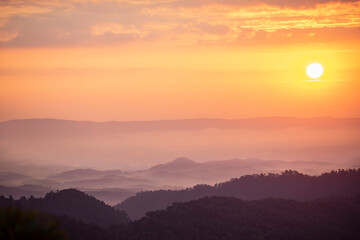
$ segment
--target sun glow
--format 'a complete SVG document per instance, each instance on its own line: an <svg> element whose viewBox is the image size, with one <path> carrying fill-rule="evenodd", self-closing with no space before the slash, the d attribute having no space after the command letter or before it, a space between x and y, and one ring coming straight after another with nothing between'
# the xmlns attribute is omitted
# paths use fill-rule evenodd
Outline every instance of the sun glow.
<svg viewBox="0 0 360 240"><path fill-rule="evenodd" d="M313 63L311 64L307 67L306 72L309 77L313 79L317 79L321 77L323 74L324 70L322 65L318 63Z"/></svg>

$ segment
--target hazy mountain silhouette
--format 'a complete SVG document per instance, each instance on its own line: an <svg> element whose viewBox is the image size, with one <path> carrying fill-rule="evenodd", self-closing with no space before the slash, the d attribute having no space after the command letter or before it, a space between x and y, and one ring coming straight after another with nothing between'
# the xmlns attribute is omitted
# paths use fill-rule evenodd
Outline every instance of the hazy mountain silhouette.
<svg viewBox="0 0 360 240"><path fill-rule="evenodd" d="M114 188L96 189L78 188L83 192L100 200L110 205L114 205L127 198L141 191L143 189L139 189L133 188L134 189ZM38 198L44 197L48 192L52 191L56 191L56 188L45 187L37 185L22 185L24 186L10 187L4 186L0 186L0 194L8 197L11 195L14 199L18 199L22 197L28 197L32 196Z"/></svg>
<svg viewBox="0 0 360 240"><path fill-rule="evenodd" d="M216 161L196 162L190 159L182 157L183 158L178 158L168 163L156 165L144 171L140 171L137 173L142 173L146 178L160 180L170 182L175 185L182 186L192 186L199 183L213 184L244 175L266 172L277 172L279 173L287 169L298 169L299 171L303 171L307 169L318 168L325 168L330 169L333 165L327 162L313 161L296 161L288 162L290 161L271 160L249 159L235 159Z"/></svg>
<svg viewBox="0 0 360 240"><path fill-rule="evenodd" d="M360 194L360 169L357 170L344 170L334 171L317 176L311 176L302 174L296 171L286 171L281 174L262 174L248 175L212 186L208 185L197 185L194 187L183 190L173 191L169 190L147 191L138 193L113 207L117 209L124 210L131 219L138 219L142 217L149 211L164 209L175 202L184 202L208 196L230 196L248 200L270 198L282 198L298 200L308 200L337 195L353 195Z"/></svg>
<svg viewBox="0 0 360 240"><path fill-rule="evenodd" d="M280 117L270 117L268 118L260 118L238 119L233 120L208 118L202 119L161 120L157 121L133 121L119 122L115 121L105 122L77 121L50 119L23 119L0 122L0 133L5 136L16 135L33 135L33 133L44 135L51 135L55 133L60 135L77 133L84 134L110 133L123 132L146 131L165 131L184 130L188 131L211 128L258 128L262 129L267 128L280 128L299 127L322 128L353 127L360 127L360 118L332 118L328 117L312 118Z"/></svg>
<svg viewBox="0 0 360 240"><path fill-rule="evenodd" d="M50 119L29 119L0 122L0 140L1 161L8 161L0 166L4 167L3 171L21 173L42 178L52 176L66 170L91 168L96 169L116 169L127 170L142 169L165 162L177 156L187 156L200 162L230 158L294 161L322 161L337 164L336 168L347 168L351 167L349 163L360 156L359 138L360 134L360 118L305 118L283 117L270 117L232 120L218 119L198 119L150 121L116 122L102 122L74 121ZM48 164L54 166L46 171L36 171L37 175L31 174L26 167L22 167L20 171L9 167L15 160L24 164ZM326 169L319 166L309 169L311 174L317 174L334 168ZM65 166L56 166L60 163ZM305 172L305 169L297 169Z"/></svg>
<svg viewBox="0 0 360 240"><path fill-rule="evenodd" d="M112 224L123 224L130 221L124 212L116 210L95 198L75 189L68 189L57 192L50 192L43 198L35 198L31 197L27 199L24 197L18 200L15 200L11 198L0 197L0 206L14 205L29 210L38 210L42 212L61 216L65 215L71 217L79 219L87 223L93 223L99 226L106 227Z"/></svg>
<svg viewBox="0 0 360 240"><path fill-rule="evenodd" d="M43 197L49 192L54 190L53 188L40 186L38 185L32 185L28 184L30 185L26 185L14 187L0 186L0 195L8 196L12 195L11 196L16 199L23 197L23 196L28 197L32 196L35 197Z"/></svg>
<svg viewBox="0 0 360 240"><path fill-rule="evenodd" d="M103 176L103 172L101 171L96 170L92 169L76 169L68 171L67 171L54 175L48 178L51 179L58 180L62 181L63 179L67 179L68 181L85 179L94 178Z"/></svg>
<svg viewBox="0 0 360 240"><path fill-rule="evenodd" d="M66 171L73 170L74 167L56 164L50 164L46 163L44 164L37 164L33 162L29 162L22 160L11 160L2 153L0 156L0 164L1 174L20 174L29 178L34 178L42 179L47 178ZM0 150L4 152L7 149L2 149L0 143ZM7 141L1 135L0 140Z"/></svg>
<svg viewBox="0 0 360 240"><path fill-rule="evenodd" d="M3 185L18 185L30 178L32 178L31 177L24 174L11 172L0 172L0 184Z"/></svg>
<svg viewBox="0 0 360 240"><path fill-rule="evenodd" d="M98 199L105 202L106 204L113 205L117 204L118 202L128 198L129 197L141 191L141 189L135 189L137 188L132 189L114 188L106 188L104 189L80 189L85 193Z"/></svg>
<svg viewBox="0 0 360 240"><path fill-rule="evenodd" d="M125 226L113 226L110 230L126 240L139 239L147 240L157 239L188 240L192 239L223 240L244 239L252 240L263 239L302 239L358 239L358 232L360 225L360 197L348 198L328 198L314 201L302 202L278 199L268 199L257 201L244 201L239 199L227 197L207 197L185 203L177 203L164 210L148 213L146 217Z"/></svg>
<svg viewBox="0 0 360 240"><path fill-rule="evenodd" d="M265 172L280 172L287 169L298 169L299 171L316 168L332 168L334 164L323 162L315 162L295 161L291 162L275 160L245 159L234 159L219 161L198 162L184 157L182 157L166 163L157 165L144 170L134 171L107 170L105 171L90 169L76 169L55 174L47 178L38 179L29 177L25 178L17 178L13 181L10 180L3 182L4 187L0 188L0 194L7 196L11 194L16 198L32 195L36 197L43 197L46 192L55 189L60 189L75 188L85 192L102 200L109 204L114 205L140 191L163 189L171 189L169 190L183 189L200 183L205 184L213 184L244 175ZM7 189L5 186L13 186Z"/></svg>
<svg viewBox="0 0 360 240"><path fill-rule="evenodd" d="M85 188L89 187L97 189L98 188L104 188L125 187L133 187L141 185L150 184L153 182L149 179L132 178L124 176L121 176L113 174L114 175L106 175L99 178L93 179L89 179L77 181L72 181L66 182L62 185L66 188L67 187L73 187L75 186L81 188Z"/></svg>
<svg viewBox="0 0 360 240"><path fill-rule="evenodd" d="M156 165L150 168L149 171L166 170L171 170L180 168L184 169L196 167L199 165L198 163L188 158L183 157L179 157L172 161L167 163L163 164Z"/></svg>

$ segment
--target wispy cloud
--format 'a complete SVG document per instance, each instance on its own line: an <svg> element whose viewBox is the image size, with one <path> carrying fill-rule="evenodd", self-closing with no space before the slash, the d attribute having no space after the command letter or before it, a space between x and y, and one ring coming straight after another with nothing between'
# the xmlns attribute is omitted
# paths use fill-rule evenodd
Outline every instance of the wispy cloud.
<svg viewBox="0 0 360 240"><path fill-rule="evenodd" d="M94 1L77 0L72 1L0 1L0 47L43 47L92 46L104 44L121 44L125 42L143 41L149 42L164 41L175 44L237 44L255 42L259 44L292 43L299 39L305 42L323 42L332 41L333 36L339 41L351 41L354 37L359 36L360 22L360 1L340 1L334 2L323 0L292 1L278 0L247 1L223 0L181 0L177 1L169 0L134 0Z"/></svg>

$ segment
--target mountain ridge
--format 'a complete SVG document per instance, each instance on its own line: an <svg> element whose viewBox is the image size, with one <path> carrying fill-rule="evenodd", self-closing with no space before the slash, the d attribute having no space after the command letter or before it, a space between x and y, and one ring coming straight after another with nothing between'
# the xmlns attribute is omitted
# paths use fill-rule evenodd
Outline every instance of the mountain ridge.
<svg viewBox="0 0 360 240"><path fill-rule="evenodd" d="M360 204L360 197L334 197L302 202L284 199L269 199L246 201L231 197L223 197L211 196L183 203L175 203L163 210L148 212L146 216L123 227L114 226L112 231L118 233L125 239L142 239L146 240L155 239L190 240L196 239L223 240L244 239L250 240L267 239L279 239L283 240L292 239L296 240L309 239L357 239L359 226Z"/></svg>
<svg viewBox="0 0 360 240"><path fill-rule="evenodd" d="M211 161L200 162L184 157L180 157L170 161L140 170L132 171L110 170L99 170L88 168L79 168L63 172L44 178L26 178L15 182L7 181L0 181L0 189L4 195L20 196L22 191L26 197L31 195L38 196L44 196L44 189L59 189L76 188L86 192L90 192L95 196L109 204L113 205L135 194L135 191L140 191L164 189L172 190L190 187L200 183L207 184L213 184L226 181L232 178L236 178L248 174L254 174L264 172L269 172L278 173L287 169L295 169L312 175L316 174L303 170L315 167L319 167L329 169L337 169L334 165L328 162L310 161L291 161L251 159L235 159ZM112 189L117 189L116 193L112 194ZM98 192L106 192L103 197ZM32 188L24 186L33 186Z"/></svg>
<svg viewBox="0 0 360 240"><path fill-rule="evenodd" d="M129 198L114 206L117 209L127 212L131 219L138 219L145 216L146 212L151 211L164 209L172 204L176 202L184 202L197 199L208 196L217 196L236 197L245 200L254 200L268 198L282 198L302 201L337 195L353 195L360 194L360 168L358 169L341 170L324 173L319 176L310 176L291 170L284 171L282 174L273 174L275 173L246 175L239 178L234 178L229 181L224 182L213 185L199 184L193 187L182 190L161 190L140 192Z"/></svg>
<svg viewBox="0 0 360 240"><path fill-rule="evenodd" d="M60 216L66 215L73 218L80 219L87 223L92 223L105 228L111 224L123 224L129 222L127 215L122 211L118 211L103 202L76 189L64 189L64 190L53 192L54 191L49 192L42 198L36 198L32 197L28 198L23 197L17 200L0 196L0 206L6 206L10 205L20 207L29 210L38 210L43 212Z"/></svg>
<svg viewBox="0 0 360 240"><path fill-rule="evenodd" d="M134 122L138 123L147 122L158 122L181 121L201 121L205 120L216 121L226 121L249 120L255 120L278 119L302 119L306 120L313 119L323 120L328 119L336 119L340 120L349 119L360 120L360 117L335 117L329 116L309 117L305 117L283 116L270 116L268 117L259 117L237 118L232 118L234 119L228 118L188 118L168 119L146 120L117 120L103 121L81 120L62 119L54 118L23 118L11 119L3 121L0 121L0 124L8 122L25 121L29 120L32 121L59 121L66 122L89 123L97 123L101 124L106 123L129 123Z"/></svg>
<svg viewBox="0 0 360 240"><path fill-rule="evenodd" d="M86 121L79 121L45 118L23 119L17 119L0 122L0 132L4 127L9 127L12 129L16 125L17 128L25 128L30 125L35 128L49 128L62 126L63 129L77 127L97 129L99 131L109 131L109 127L112 130L128 132L135 131L143 131L160 130L164 131L175 130L190 130L212 128L265 128L309 127L328 128L339 127L345 125L348 127L360 127L360 118L346 118L324 117L309 118L291 117L265 117L263 118L252 118L232 119L210 118L179 119L171 120L134 121L108 121L104 122Z"/></svg>
<svg viewBox="0 0 360 240"><path fill-rule="evenodd" d="M310 118L278 117L276 118L258 118L231 120L223 119L202 119L118 122L81 122L51 119L15 120L0 123L0 150L4 159L13 162L18 161L26 163L59 165L59 163L69 166L77 166L81 168L134 170L165 162L178 156L184 156L203 161L221 159L242 158L274 159L290 161L301 160L339 162L350 161L360 156L359 140L360 126L360 118Z"/></svg>

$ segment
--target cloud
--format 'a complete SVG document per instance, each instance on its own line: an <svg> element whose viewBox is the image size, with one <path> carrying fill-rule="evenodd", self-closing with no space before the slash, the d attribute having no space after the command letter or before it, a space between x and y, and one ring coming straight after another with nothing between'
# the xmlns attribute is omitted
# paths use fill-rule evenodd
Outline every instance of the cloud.
<svg viewBox="0 0 360 240"><path fill-rule="evenodd" d="M7 42L13 39L18 36L18 33L14 32L0 31L0 42Z"/></svg>
<svg viewBox="0 0 360 240"><path fill-rule="evenodd" d="M4 5L0 6L0 18L8 18L14 16L27 16L40 13L50 12L52 10L51 9L43 7L32 6L24 5L26 6L15 4L17 5Z"/></svg>
<svg viewBox="0 0 360 240"><path fill-rule="evenodd" d="M295 0L256 0L252 1L246 0L179 0L168 3L173 6L184 7L199 7L217 4L218 5L237 6L235 7L244 6L251 6L255 5L264 4L273 6L298 8L301 7L313 7L319 4L329 3L336 2L344 3L349 2L356 2L356 0L337 0L339 1L333 0L301 0L303 1Z"/></svg>
<svg viewBox="0 0 360 240"><path fill-rule="evenodd" d="M264 43L274 45L289 44L316 43L323 43L325 38L330 42L335 42L344 41L344 39L355 39L359 37L360 33L360 27L356 28L334 27L331 28L325 27L323 28L316 28L312 29L308 28L304 29L281 29L274 31L269 32L262 30L256 30L247 28L241 29L241 31L234 42L234 44L255 45L260 43Z"/></svg>
<svg viewBox="0 0 360 240"><path fill-rule="evenodd" d="M201 22L197 24L194 26L202 32L212 34L222 35L228 33L230 29L227 26L223 25L212 25L206 22Z"/></svg>
<svg viewBox="0 0 360 240"><path fill-rule="evenodd" d="M271 0L254 1L236 0L156 0L150 1L146 0L90 1L81 0L73 1L34 1L2 1L0 19L0 47L57 47L80 46L93 46L105 44L120 44L131 41L142 41L148 43L159 41L177 44L223 44L240 43L238 39L255 41L262 39L258 44L271 43L275 40L285 43L293 42L292 37L301 35L301 39L307 42L318 41L332 41L331 37L340 41L349 41L348 34L337 36L331 33L335 31L339 32L352 31L355 36L359 36L360 18L360 1L343 1L333 2L325 0L311 1L313 0L297 1ZM307 8L300 8L299 3ZM308 37L303 37L305 31Z"/></svg>
<svg viewBox="0 0 360 240"><path fill-rule="evenodd" d="M96 36L98 36L103 35L107 33L111 33L114 35L125 35L132 34L137 35L141 37L143 37L147 35L147 31L142 31L139 29L133 26L125 26L122 24L111 22L107 22L109 23L104 23L93 26L92 27L92 34Z"/></svg>

